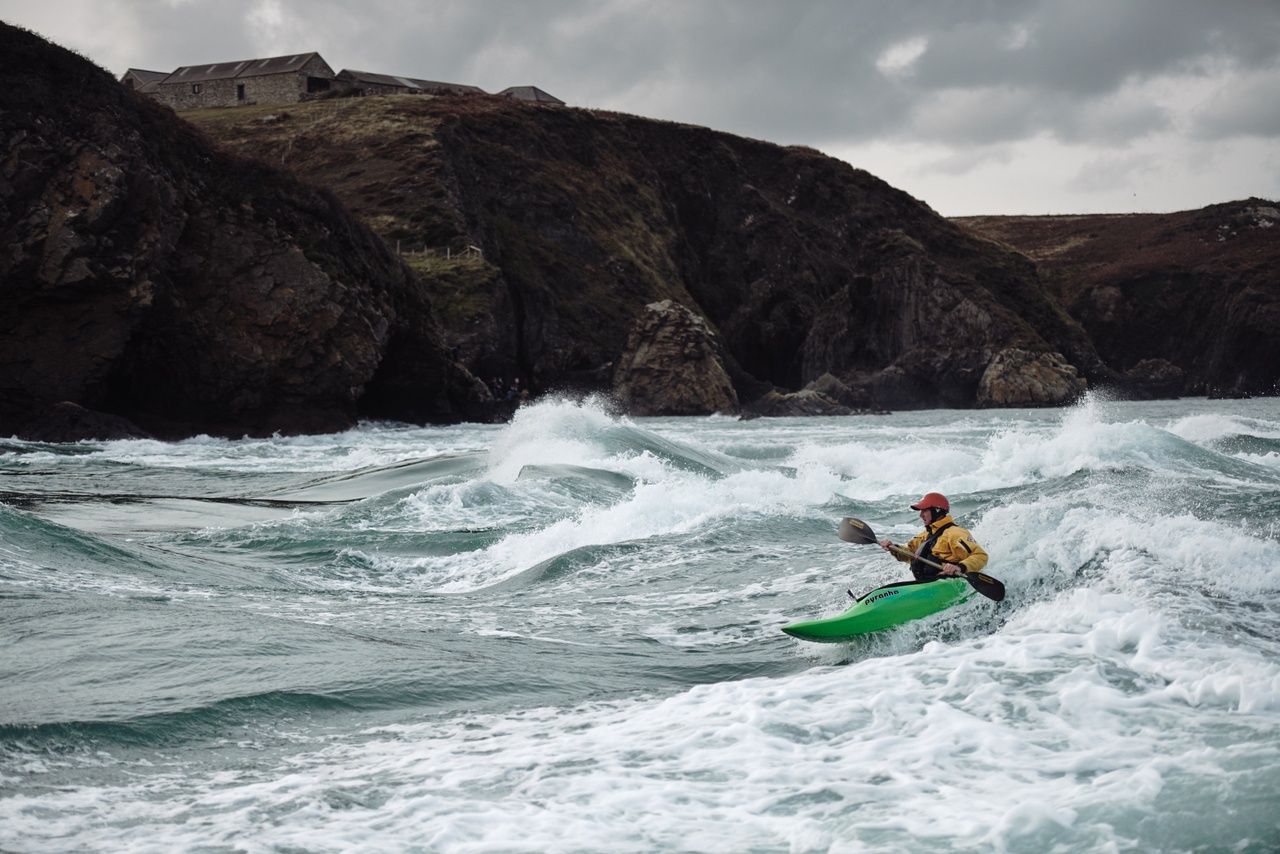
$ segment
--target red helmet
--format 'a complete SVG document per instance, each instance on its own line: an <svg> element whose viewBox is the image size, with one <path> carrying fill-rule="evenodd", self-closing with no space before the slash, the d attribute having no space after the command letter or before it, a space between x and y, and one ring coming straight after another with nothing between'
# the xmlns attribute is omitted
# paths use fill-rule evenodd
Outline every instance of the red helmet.
<svg viewBox="0 0 1280 854"><path fill-rule="evenodd" d="M915 504L911 505L911 509L919 511L928 508L936 507L949 512L949 503L946 497L939 493L931 492L926 494Z"/></svg>

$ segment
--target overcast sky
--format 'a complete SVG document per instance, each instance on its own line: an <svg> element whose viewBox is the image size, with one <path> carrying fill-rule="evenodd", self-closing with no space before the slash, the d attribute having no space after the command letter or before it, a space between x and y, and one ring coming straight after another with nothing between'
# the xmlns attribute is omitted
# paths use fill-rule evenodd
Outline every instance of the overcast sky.
<svg viewBox="0 0 1280 854"><path fill-rule="evenodd" d="M345 68L475 85L493 93L512 85L537 85L573 106L600 108L696 124L777 143L808 145L870 171L947 215L1152 212L1190 209L1251 196L1280 200L1280 0L648 0L4 0L0 0L0 17L83 54L119 77L130 67L168 71L178 66L318 51L336 72Z"/></svg>

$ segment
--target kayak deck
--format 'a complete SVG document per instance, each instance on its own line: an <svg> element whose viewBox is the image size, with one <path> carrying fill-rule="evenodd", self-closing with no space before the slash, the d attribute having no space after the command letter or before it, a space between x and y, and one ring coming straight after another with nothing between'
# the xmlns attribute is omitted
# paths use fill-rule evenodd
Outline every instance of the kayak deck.
<svg viewBox="0 0 1280 854"><path fill-rule="evenodd" d="M792 624L781 628L784 633L803 640L818 642L838 642L858 635L881 630L936 613L968 600L975 592L968 582L960 578L944 578L932 581L909 581L896 583L877 588L865 594L844 613L829 618Z"/></svg>

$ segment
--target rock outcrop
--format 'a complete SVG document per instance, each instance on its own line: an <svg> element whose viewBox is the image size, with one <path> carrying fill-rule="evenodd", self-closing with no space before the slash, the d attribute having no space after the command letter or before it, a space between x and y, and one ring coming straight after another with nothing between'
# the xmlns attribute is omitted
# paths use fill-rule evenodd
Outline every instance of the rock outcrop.
<svg viewBox="0 0 1280 854"><path fill-rule="evenodd" d="M0 166L0 300L0 434L30 428L63 401L128 420L161 437L318 432L350 427L360 414L362 397L389 374L414 377L424 403L413 413L424 419L459 420L479 401L467 371L451 362L421 285L374 234L347 215L333 196L271 169L217 151L201 134L168 111L124 91L104 70L29 33L0 23L0 137L8 154Z"/></svg>
<svg viewBox="0 0 1280 854"><path fill-rule="evenodd" d="M922 401L955 408L973 406L979 399L979 383L997 351L1013 343L1035 353L1047 352L1049 346L1020 318L986 291L957 276L947 274L925 251L923 246L900 231L884 230L865 238L862 257L869 273L857 276L828 299L816 317L802 350L805 375L833 374L874 406L886 408L918 408Z"/></svg>
<svg viewBox="0 0 1280 854"><path fill-rule="evenodd" d="M871 402L865 390L854 390L830 373L825 373L806 385L802 391L810 391L823 395L838 404L853 410L867 410Z"/></svg>
<svg viewBox="0 0 1280 854"><path fill-rule="evenodd" d="M1035 353L1015 348L1008 348L997 353L983 373L978 389L978 405L986 407L1016 407L1059 406L1073 402L1085 392L1087 385L1085 380L1079 377L1076 369L1065 361L1060 354Z"/></svg>
<svg viewBox="0 0 1280 854"><path fill-rule="evenodd" d="M723 362L723 348L706 322L684 306L664 300L650 305L637 321L615 370L614 388L617 399L628 412L638 415L704 415L737 410L738 399L728 372Z"/></svg>
<svg viewBox="0 0 1280 854"><path fill-rule="evenodd" d="M1143 359L1125 372L1119 385L1125 396L1131 399L1168 399L1180 397L1188 386L1186 372L1166 359Z"/></svg>
<svg viewBox="0 0 1280 854"><path fill-rule="evenodd" d="M812 389L807 388L797 392L783 393L772 391L745 407L743 414L772 417L820 416L842 416L852 414L854 410L840 404L829 396Z"/></svg>

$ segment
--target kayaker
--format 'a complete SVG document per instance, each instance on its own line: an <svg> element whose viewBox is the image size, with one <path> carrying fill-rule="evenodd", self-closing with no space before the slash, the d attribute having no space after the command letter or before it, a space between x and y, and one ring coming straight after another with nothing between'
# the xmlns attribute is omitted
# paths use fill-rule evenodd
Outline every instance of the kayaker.
<svg viewBox="0 0 1280 854"><path fill-rule="evenodd" d="M910 508L918 511L926 528L905 546L906 554L893 551L891 540L880 540L879 545L903 562L910 562L914 578L919 581L933 580L941 576L958 576L963 572L978 572L988 563L988 554L973 538L970 532L956 524L951 515L947 498L940 493L929 492ZM920 559L944 563L940 571L924 563Z"/></svg>

